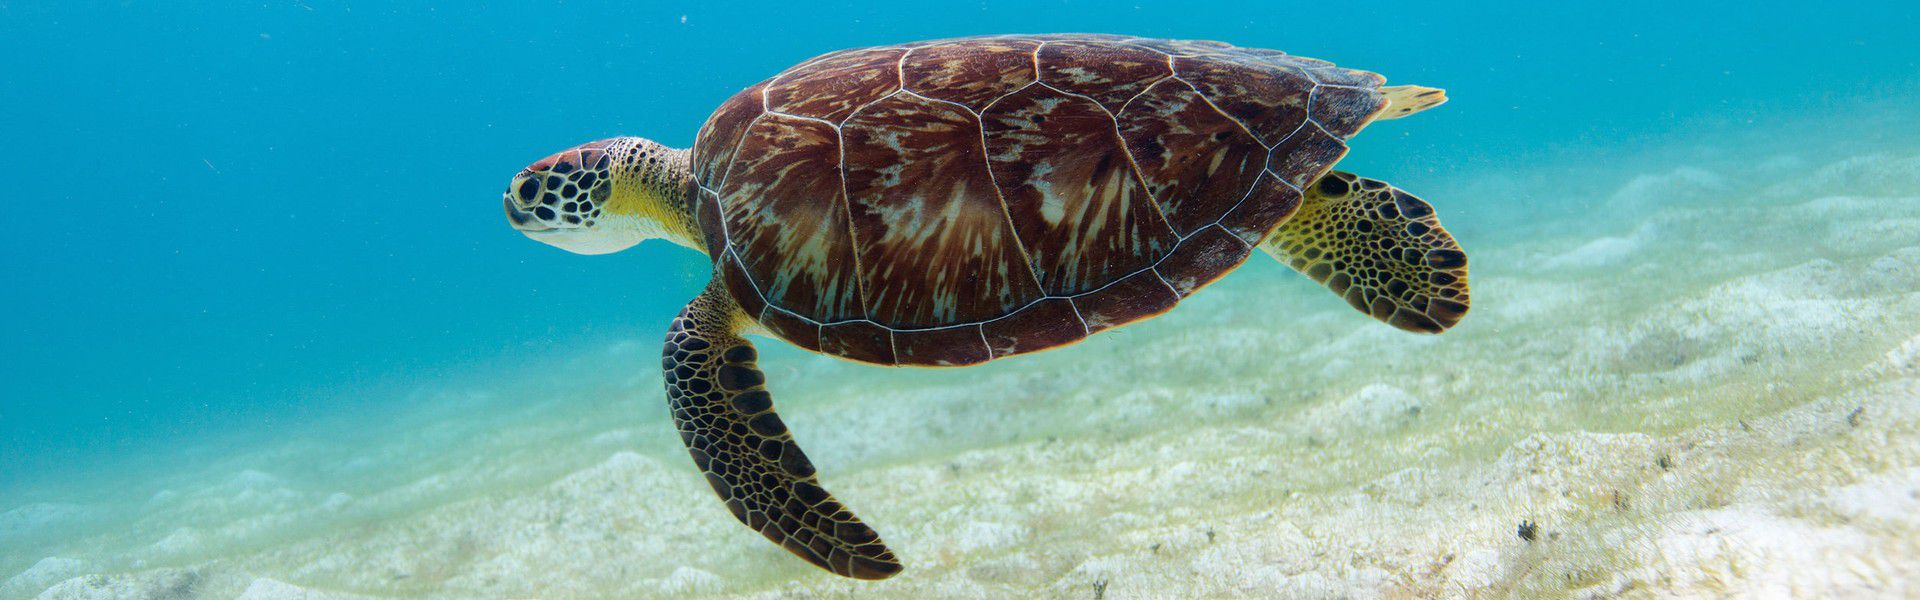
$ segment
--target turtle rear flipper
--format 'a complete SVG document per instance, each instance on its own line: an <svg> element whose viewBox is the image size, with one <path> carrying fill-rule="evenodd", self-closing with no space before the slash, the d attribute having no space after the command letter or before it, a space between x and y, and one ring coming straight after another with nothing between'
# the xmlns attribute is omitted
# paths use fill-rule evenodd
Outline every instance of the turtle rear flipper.
<svg viewBox="0 0 1920 600"><path fill-rule="evenodd" d="M737 519L797 556L839 575L863 579L885 579L902 570L899 563L877 534L818 485L814 468L774 410L752 344L739 335L739 326L749 320L717 281L689 304L670 326L663 352L664 377L673 418L698 468Z"/></svg>
<svg viewBox="0 0 1920 600"><path fill-rule="evenodd" d="M1407 331L1438 334L1456 324L1469 309L1467 258L1450 234L1442 228L1429 204L1386 183L1333 171L1308 188L1298 211L1262 242L1261 249L1344 297L1354 308Z"/></svg>

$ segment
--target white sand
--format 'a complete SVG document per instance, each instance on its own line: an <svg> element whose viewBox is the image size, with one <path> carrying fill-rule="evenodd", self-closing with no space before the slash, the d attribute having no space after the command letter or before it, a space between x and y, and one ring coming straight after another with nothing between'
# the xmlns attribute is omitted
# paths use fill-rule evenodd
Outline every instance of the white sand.
<svg viewBox="0 0 1920 600"><path fill-rule="evenodd" d="M1372 322L1264 257L1166 317L1064 350L965 370L903 371L861 367L772 347L764 361L784 414L836 493L883 534L908 568L887 583L850 582L814 570L734 523L692 468L665 418L649 339L585 353L525 388L421 395L418 412L291 438L279 446L210 451L121 504L16 506L0 516L7 597L622 597L694 595L954 597L1429 596L1917 596L1920 587L1920 157L1865 156L1832 163L1782 156L1731 172L1699 166L1617 180L1617 188L1588 194L1606 212L1577 236L1513 239L1451 219L1475 261L1475 310L1460 329L1440 337L1415 337Z"/></svg>

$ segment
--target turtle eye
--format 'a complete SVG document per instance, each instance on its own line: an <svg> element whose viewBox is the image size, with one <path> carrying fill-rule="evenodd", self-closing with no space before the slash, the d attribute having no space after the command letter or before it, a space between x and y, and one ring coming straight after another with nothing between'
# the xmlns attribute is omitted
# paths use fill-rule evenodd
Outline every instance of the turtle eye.
<svg viewBox="0 0 1920 600"><path fill-rule="evenodd" d="M518 202L522 205L530 205L537 199L540 194L541 190L540 182L533 178L523 178L514 185L514 193Z"/></svg>

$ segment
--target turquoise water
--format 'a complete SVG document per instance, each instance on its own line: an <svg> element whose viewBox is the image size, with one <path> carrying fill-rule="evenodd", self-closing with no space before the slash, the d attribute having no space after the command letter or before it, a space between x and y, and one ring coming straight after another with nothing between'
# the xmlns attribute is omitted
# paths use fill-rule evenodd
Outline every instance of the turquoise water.
<svg viewBox="0 0 1920 600"><path fill-rule="evenodd" d="M195 572L193 595L235 596L260 579L369 595L624 595L651 589L722 593L843 584L794 567L716 508L666 425L651 356L668 320L706 281L704 258L661 241L609 256L581 257L530 242L504 224L497 203L508 177L533 159L590 139L633 134L686 148L711 109L740 88L823 51L922 39L1005 32L1111 32L1275 48L1450 91L1447 106L1367 130L1341 168L1391 181L1428 199L1476 261L1476 312L1458 334L1411 341L1365 322L1284 269L1249 268L1218 289L1221 298L1078 348L958 373L868 369L770 348L768 364L785 406L816 406L791 420L832 482L877 506L887 465L979 461L985 441L1136 439L1157 429L1032 407L1032 419L959 407L967 397L1074 395L1077 371L1112 362L1189 374L1195 368L1152 357L1157 341L1296 330L1321 367L1367 361L1380 348L1418 344L1465 367L1422 363L1399 371L1435 377L1615 377L1609 397L1642 411L1585 406L1546 422L1491 406L1487 435L1464 444L1492 454L1541 430L1676 433L1725 415L1785 412L1881 379L1812 377L1805 370L1860 369L1920 331L1901 251L1920 244L1897 224L1920 217L1910 170L1920 126L1920 12L1902 3L1739 5L1634 2L1587 5L1388 3L1107 4L1074 2L376 4L305 1L250 3L0 3L0 133L15 221L3 239L5 345L0 354L0 556L1 594L31 596L79 575L142 577L160 568ZM686 536L743 554L692 565L717 583L653 563L639 578L662 587L482 584L464 562L411 570L404 584L342 575L373 569L367 555L311 550L343 532L452 526L418 515L480 497L513 498L636 452L661 464L680 513L640 512L603 526L605 532L678 528L644 518L702 519ZM1736 342L1695 332L1562 355L1556 367L1491 373L1488 367L1541 356L1521 349L1551 333L1500 311L1567 290L1611 290L1564 307L1587 333L1689 297L1815 259L1893 287L1873 290L1875 316L1811 337L1750 326L1753 347L1814 362L1753 363L1710 376L1644 381L1666 355L1707 356ZM1008 570L1021 554L1048 567L980 589L1083 591L1068 575L1097 569L1046 546L1046 531L1085 526L1064 518L1026 520L990 560L930 555L942 536L914 528L934 517L898 511L884 519L933 574ZM1386 379L1378 372L1274 368L1235 367L1302 391L1281 401L1304 412ZM931 439L850 436L867 408L920 402L951 417ZM1112 397L1083 407L1121 414L1166 402L1214 406L1241 392L1214 379L1160 390L1169 399ZM491 581L615 581L496 559ZM1758 206L1799 206L1831 195L1882 201L1787 220ZM1305 307L1302 320L1229 307L1229 300L1278 295ZM286 506L328 503L337 493L372 506L314 519ZM968 483L989 490L1037 486L1009 467ZM1263 423L1275 414L1237 407L1196 422ZM1858 477L1911 468L1910 454L1888 451ZM1588 257L1651 237L1624 263L1582 263ZM1423 461L1387 454L1361 461L1391 473ZM641 555L610 550L580 560L616 565ZM1191 580L1169 575L1137 590L1178 590ZM233 500L168 509L164 497ZM57 556L60 577L22 577ZM1259 595L1250 580L1205 593ZM1800 250L1749 238L1758 233L1808 244ZM1896 429L1882 446L1905 451L1915 444ZM231 533L265 518L270 534Z"/></svg>

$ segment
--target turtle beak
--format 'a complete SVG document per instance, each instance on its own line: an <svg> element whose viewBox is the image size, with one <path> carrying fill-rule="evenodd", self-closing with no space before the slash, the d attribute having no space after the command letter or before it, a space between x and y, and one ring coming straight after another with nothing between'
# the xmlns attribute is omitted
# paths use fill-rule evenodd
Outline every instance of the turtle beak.
<svg viewBox="0 0 1920 600"><path fill-rule="evenodd" d="M531 213L518 208L514 199L509 195L503 198L504 209L511 224L514 228L525 233L529 233L547 230L551 228L539 220Z"/></svg>

